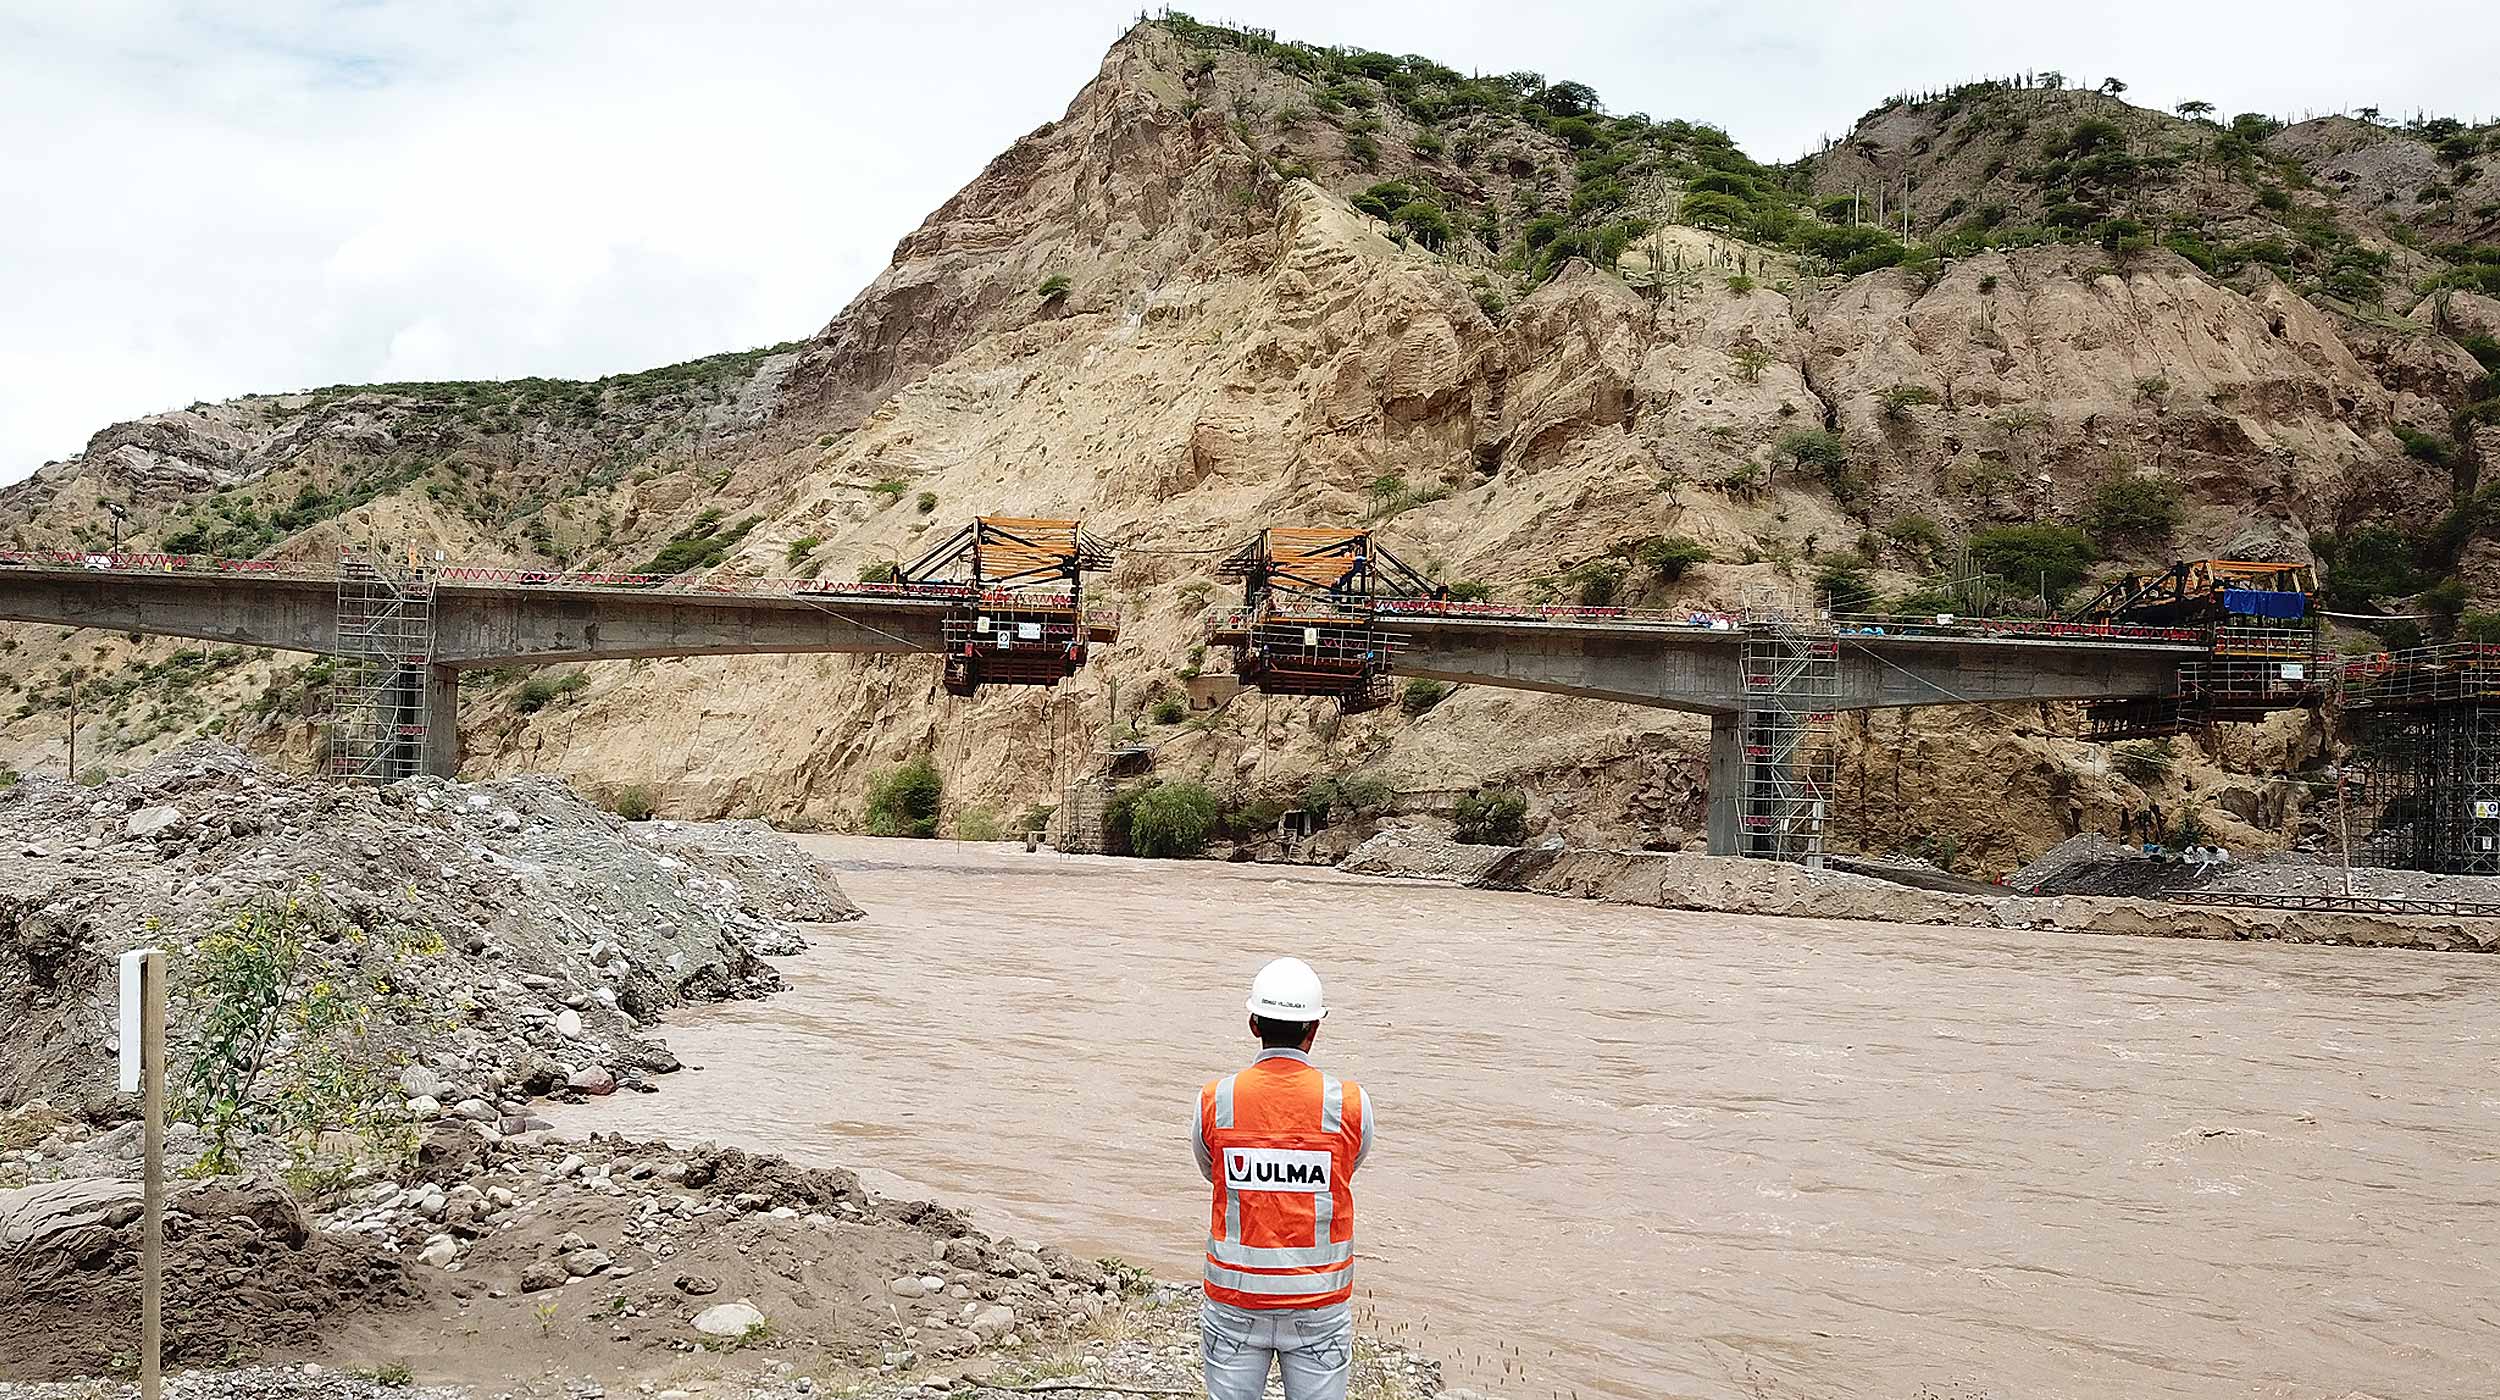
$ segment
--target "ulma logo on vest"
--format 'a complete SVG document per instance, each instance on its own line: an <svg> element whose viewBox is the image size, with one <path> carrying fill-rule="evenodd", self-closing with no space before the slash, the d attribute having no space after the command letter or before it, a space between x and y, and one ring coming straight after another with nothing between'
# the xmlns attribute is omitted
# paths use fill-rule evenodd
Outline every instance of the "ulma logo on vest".
<svg viewBox="0 0 2500 1400"><path fill-rule="evenodd" d="M1329 1190L1329 1175L1332 1159L1328 1152L1275 1149L1233 1149L1226 1151L1226 1186L1239 1190L1322 1192Z"/></svg>

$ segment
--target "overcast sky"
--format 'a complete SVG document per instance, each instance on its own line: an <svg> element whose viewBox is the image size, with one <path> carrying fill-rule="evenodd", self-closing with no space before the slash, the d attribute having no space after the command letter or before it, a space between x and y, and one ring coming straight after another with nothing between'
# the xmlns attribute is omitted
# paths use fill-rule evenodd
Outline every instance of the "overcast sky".
<svg viewBox="0 0 2500 1400"><path fill-rule="evenodd" d="M1060 113L1137 11L1134 3L894 3L860 6L625 0L181 3L0 0L0 483L73 452L110 421L250 391L396 379L598 375L802 336L821 325L886 262L896 241L1015 137ZM2458 0L2249 0L2034 4L2021 0L1522 3L1518 0L1280 0L1196 14L1299 38L1427 54L1462 70L1533 70L1594 85L1612 110L1716 121L1761 160L1792 158L1893 92L2030 67L2127 80L2131 99L2297 115L2362 105L2461 113L2500 105L2500 6Z"/></svg>

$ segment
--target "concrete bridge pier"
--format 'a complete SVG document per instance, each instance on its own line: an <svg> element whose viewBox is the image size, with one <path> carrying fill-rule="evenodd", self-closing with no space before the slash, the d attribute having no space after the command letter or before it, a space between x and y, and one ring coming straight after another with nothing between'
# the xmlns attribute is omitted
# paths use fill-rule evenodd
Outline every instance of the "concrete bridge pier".
<svg viewBox="0 0 2500 1400"><path fill-rule="evenodd" d="M1722 711L1710 713L1709 762L1706 783L1707 811L1706 829L1708 855L1741 856L1741 792L1743 780L1742 716L1740 712Z"/></svg>
<svg viewBox="0 0 2500 1400"><path fill-rule="evenodd" d="M433 662L427 667L423 711L426 729L418 770L424 775L449 779L457 778L461 754L459 727L460 667Z"/></svg>

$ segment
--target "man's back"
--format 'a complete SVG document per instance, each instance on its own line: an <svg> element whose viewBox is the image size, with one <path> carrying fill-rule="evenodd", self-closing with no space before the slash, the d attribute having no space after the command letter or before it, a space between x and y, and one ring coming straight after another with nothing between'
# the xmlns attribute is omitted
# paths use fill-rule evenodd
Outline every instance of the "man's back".
<svg viewBox="0 0 2500 1400"><path fill-rule="evenodd" d="M1251 1029L1264 1048L1250 1067L1208 1082L1200 1091L1191 1131L1193 1155L1211 1187L1202 1312L1202 1356L1211 1400L1257 1400L1272 1364L1282 1369L1288 1400L1343 1400L1350 1375L1354 1216L1352 1179L1377 1136L1372 1105L1360 1086L1318 1070L1308 1056L1325 1012L1317 976L1297 959L1278 959L1260 972L1250 999Z"/></svg>

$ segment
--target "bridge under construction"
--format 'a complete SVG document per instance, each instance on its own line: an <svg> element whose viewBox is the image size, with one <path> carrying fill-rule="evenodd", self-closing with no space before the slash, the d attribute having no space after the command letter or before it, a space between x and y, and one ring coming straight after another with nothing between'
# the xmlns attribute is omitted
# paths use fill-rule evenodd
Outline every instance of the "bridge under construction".
<svg viewBox="0 0 2500 1400"><path fill-rule="evenodd" d="M1350 714L1386 704L1393 675L1540 691L1710 714L1709 850L1819 864L1833 792L1834 716L1850 710L2017 701L2082 701L2097 740L2173 734L2346 697L2373 761L2371 851L2434 870L2500 868L2500 651L2408 653L2326 665L2303 569L2279 564L2202 561L2120 581L2085 607L2060 619L1853 616L1763 595L1735 613L1460 601L1357 529L1262 529L1217 567L1244 588L1241 605L1211 613L1206 634L1249 689L1332 700ZM469 567L408 552L347 551L332 569L186 556L0 551L0 619L163 635L330 655L336 675L330 768L338 777L378 781L457 771L459 672L482 666L759 653L927 653L939 656L945 690L968 699L993 686L1051 686L1079 672L1093 646L1117 640L1117 619L1084 603L1082 578L1111 564L1113 552L1074 520L980 517L882 582L659 576Z"/></svg>

